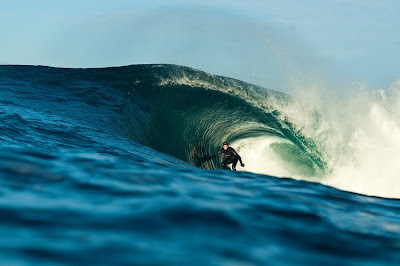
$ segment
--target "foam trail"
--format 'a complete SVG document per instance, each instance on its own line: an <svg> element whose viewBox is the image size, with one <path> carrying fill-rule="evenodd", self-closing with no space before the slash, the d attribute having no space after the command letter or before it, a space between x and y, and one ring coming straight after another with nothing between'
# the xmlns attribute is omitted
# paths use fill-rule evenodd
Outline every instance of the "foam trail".
<svg viewBox="0 0 400 266"><path fill-rule="evenodd" d="M363 122L351 135L352 136L348 144L353 153L353 159L334 168L332 174L322 183L343 189L365 194L389 197L400 197L400 179L399 181L400 166L398 162L400 158L400 131L399 122L392 114L387 111L385 106L380 103L375 103L370 106Z"/></svg>
<svg viewBox="0 0 400 266"><path fill-rule="evenodd" d="M318 179L321 183L345 190L375 196L400 198L400 181L399 177L400 169L398 162L400 158L400 119L399 115L400 97L400 82L398 81L388 90L367 91L362 87L349 94L346 100L336 100L316 88L311 89L298 95L298 101L281 110L282 116L290 121L304 136L313 140L322 154L323 159L328 167L327 175L322 179Z"/></svg>

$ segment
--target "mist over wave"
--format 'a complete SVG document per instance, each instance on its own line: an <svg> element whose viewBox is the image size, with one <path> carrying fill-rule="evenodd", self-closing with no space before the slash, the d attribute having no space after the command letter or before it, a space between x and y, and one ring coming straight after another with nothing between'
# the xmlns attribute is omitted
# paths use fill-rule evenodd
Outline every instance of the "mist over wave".
<svg viewBox="0 0 400 266"><path fill-rule="evenodd" d="M398 80L386 90L374 90L368 89L363 85L356 85L341 97L333 96L333 92L325 93L317 87L299 90L294 96L295 100L282 111L285 117L299 129L306 138L312 139L322 156L327 167L326 176L319 182L342 189L369 195L398 198L400 195L398 174L399 168L396 162L399 158L400 130L399 106L400 100L399 95L400 89Z"/></svg>

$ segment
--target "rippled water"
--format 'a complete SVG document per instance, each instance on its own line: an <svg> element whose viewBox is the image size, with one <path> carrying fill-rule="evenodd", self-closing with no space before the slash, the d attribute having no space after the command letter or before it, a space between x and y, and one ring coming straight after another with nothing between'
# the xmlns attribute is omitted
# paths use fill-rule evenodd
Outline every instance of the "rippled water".
<svg viewBox="0 0 400 266"><path fill-rule="evenodd" d="M110 264L203 265L285 265L290 264L319 265L395 265L400 263L400 201L361 195L342 191L316 183L243 172L230 172L219 170L202 170L169 155L159 152L110 129L111 118L117 117L104 106L101 97L93 103L82 103L67 97L58 81L52 85L51 80L58 77L50 75L46 91L32 73L29 80L17 78L29 70L23 67L14 69L3 67L0 82L0 231L0 260L2 265L77 265ZM79 87L85 88L89 85L80 83L63 89L79 94ZM117 103L123 97L115 96Z"/></svg>

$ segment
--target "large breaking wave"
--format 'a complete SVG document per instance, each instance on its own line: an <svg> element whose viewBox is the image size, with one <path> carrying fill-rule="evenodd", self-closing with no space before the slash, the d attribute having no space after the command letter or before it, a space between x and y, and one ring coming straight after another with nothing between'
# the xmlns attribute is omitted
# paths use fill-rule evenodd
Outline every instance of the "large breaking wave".
<svg viewBox="0 0 400 266"><path fill-rule="evenodd" d="M219 160L205 161L207 156L216 152L223 141L228 140L243 157L246 167L241 170L283 177L289 177L319 182L343 189L365 194L387 197L400 197L397 162L400 152L399 105L400 101L399 84L394 84L390 90L370 93L364 92L336 102L327 96L303 91L298 95L289 96L282 93L248 84L234 79L213 75L186 67L171 65L137 65L125 67L94 69L64 69L28 66L3 66L3 83L19 83L12 85L22 90L21 104L32 96L43 108L108 132L115 133L205 169L219 168Z"/></svg>

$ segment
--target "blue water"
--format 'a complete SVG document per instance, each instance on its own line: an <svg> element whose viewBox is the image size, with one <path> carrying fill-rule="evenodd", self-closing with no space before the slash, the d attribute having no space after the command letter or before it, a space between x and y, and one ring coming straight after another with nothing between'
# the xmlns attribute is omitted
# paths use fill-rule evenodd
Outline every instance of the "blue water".
<svg viewBox="0 0 400 266"><path fill-rule="evenodd" d="M2 265L94 265L98 264L189 265L400 265L400 201L346 192L318 183L251 173L219 170L219 160L203 161L203 157L217 151L222 140L236 141L244 138L265 137L281 138L291 142L290 146L276 143L275 148L284 160L288 155L295 161L291 166L301 168L305 176L327 172L327 167L312 140L299 135L287 121L279 120L277 110L267 112L245 96L258 97L264 102L271 96L290 102L289 96L243 83L236 80L206 74L202 72L177 66L144 65L106 69L62 69L34 66L0 66L0 232L0 261ZM166 78L185 78L187 83L165 83Z"/></svg>

